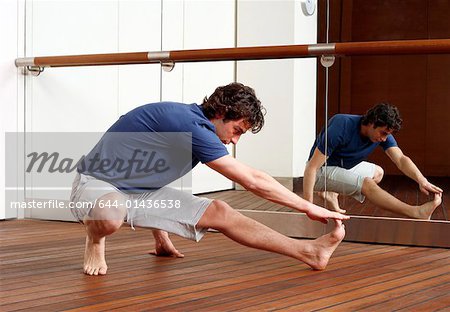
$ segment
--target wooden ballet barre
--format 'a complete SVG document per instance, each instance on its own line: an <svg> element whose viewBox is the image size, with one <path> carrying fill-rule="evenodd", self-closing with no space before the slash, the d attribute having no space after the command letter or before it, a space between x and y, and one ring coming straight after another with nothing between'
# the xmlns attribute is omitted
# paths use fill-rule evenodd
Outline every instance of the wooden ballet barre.
<svg viewBox="0 0 450 312"><path fill-rule="evenodd" d="M259 47L246 47L215 49L162 51L152 52L115 53L105 54L75 55L17 58L14 63L18 67L57 67L114 65L160 63L195 62L218 61L274 59L298 58L315 57L324 55L347 56L417 54L441 54L450 53L450 39L433 39L428 40L381 41L363 42L352 42L304 45L267 46Z"/></svg>

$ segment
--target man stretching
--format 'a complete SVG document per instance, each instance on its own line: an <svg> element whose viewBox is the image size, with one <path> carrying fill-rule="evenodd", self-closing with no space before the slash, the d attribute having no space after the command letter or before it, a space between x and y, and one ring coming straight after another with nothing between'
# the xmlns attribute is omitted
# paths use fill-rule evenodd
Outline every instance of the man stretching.
<svg viewBox="0 0 450 312"><path fill-rule="evenodd" d="M152 228L156 246L154 253L160 256L184 256L173 246L167 231L198 242L209 228L217 230L233 240L246 246L278 253L295 258L318 270L325 268L332 254L345 235L342 221L349 218L337 212L330 211L306 201L288 190L267 174L246 165L231 157L223 144L237 143L241 135L249 130L254 133L260 131L264 123L263 107L251 88L238 83L233 83L226 86L218 87L212 95L204 100L202 105L165 102L144 105L129 112L112 125L92 151L79 163L78 172L73 185L71 200L75 202L87 202L92 204L90 208L71 210L77 219L85 225L87 233L84 260L84 272L89 275L104 275L107 271L105 256L105 237L117 231L125 220L133 226ZM191 170L199 161L241 185L258 196L305 213L310 219L326 223L329 218L335 222L331 232L314 240L298 240L287 237L239 213L223 201L194 196L166 186Z"/></svg>
<svg viewBox="0 0 450 312"><path fill-rule="evenodd" d="M328 123L327 153L328 159L325 155L325 134L323 129L318 136L311 150L304 174L303 193L305 199L311 202L313 201L313 192L315 191L327 202L330 209L338 212L345 213L339 206L338 199L338 194L351 196L362 203L366 197L380 208L412 218L423 219L430 219L433 212L441 203L443 190L428 181L409 157L403 154L392 134L400 130L402 121L396 107L386 103L381 103L368 110L364 116L357 115L339 114L332 117ZM387 155L404 174L417 182L421 191L428 195L431 191L434 195L433 200L419 206L411 206L399 200L379 187L378 184L382 179L384 172L380 166L364 161L377 146L381 146ZM326 174L324 165L327 161Z"/></svg>

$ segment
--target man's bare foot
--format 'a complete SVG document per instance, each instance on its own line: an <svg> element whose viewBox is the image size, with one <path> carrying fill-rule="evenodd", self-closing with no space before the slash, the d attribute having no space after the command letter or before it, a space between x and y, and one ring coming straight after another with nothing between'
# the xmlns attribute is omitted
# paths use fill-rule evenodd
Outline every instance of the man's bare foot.
<svg viewBox="0 0 450 312"><path fill-rule="evenodd" d="M422 219L429 220L431 217L435 209L441 204L442 200L442 194L439 193L434 195L434 199L418 207L419 208L417 212L418 213L417 217L418 219Z"/></svg>
<svg viewBox="0 0 450 312"><path fill-rule="evenodd" d="M303 257L300 259L312 268L316 270L324 270L326 267L333 253L337 247L343 239L345 235L345 227L341 220L334 220L335 226L333 230L329 233L320 237L313 241L310 241L308 246L306 248L302 253Z"/></svg>
<svg viewBox="0 0 450 312"><path fill-rule="evenodd" d="M155 249L150 251L149 250L149 254L152 254L156 256L167 257L173 257L182 258L185 256L177 250L170 239L168 233L163 231L157 230L153 230L153 234L155 239Z"/></svg>
<svg viewBox="0 0 450 312"><path fill-rule="evenodd" d="M323 192L318 192L319 198L320 196L325 203L326 201L326 208L332 211L335 211L340 213L344 213L347 211L342 209L339 206L338 196L339 194L334 192L326 191Z"/></svg>
<svg viewBox="0 0 450 312"><path fill-rule="evenodd" d="M98 242L94 242L87 234L86 239L84 259L84 273L88 275L105 275L107 271L107 267L105 259L105 237L101 238Z"/></svg>

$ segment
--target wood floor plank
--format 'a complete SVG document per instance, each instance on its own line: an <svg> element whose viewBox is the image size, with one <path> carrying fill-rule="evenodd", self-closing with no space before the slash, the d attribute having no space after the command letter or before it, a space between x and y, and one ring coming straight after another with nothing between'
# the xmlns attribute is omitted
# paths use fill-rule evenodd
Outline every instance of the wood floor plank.
<svg viewBox="0 0 450 312"><path fill-rule="evenodd" d="M364 287L352 292L352 294L343 294L315 301L315 302L297 306L293 306L289 311L298 311L298 309L323 309L323 311L351 311L364 309L368 304L372 304L378 300L384 300L387 296L393 301L403 293L413 291L418 288L426 288L436 286L442 283L446 283L450 281L450 276L442 274L447 270L441 267L431 270L414 274L404 277L396 278L392 280Z"/></svg>
<svg viewBox="0 0 450 312"><path fill-rule="evenodd" d="M408 269L400 270L392 269L397 266L396 261L392 261L390 266L385 262L375 269L371 269L371 264L357 266L353 265L346 268L339 267L335 268L330 267L323 276L316 276L300 280L292 280L292 283L284 284L284 288L276 292L269 294L254 295L242 300L237 300L221 306L227 309L239 308L247 311L260 310L295 307L303 311L309 310L304 306L300 309L298 305L314 302L314 307L317 307L316 301L325 300L334 296L345 295L351 296L361 288L368 285L377 284L384 280L395 280L398 276L407 275L413 270L424 270L422 259L418 263L413 255L412 262L409 262ZM435 268L440 266L442 259L442 255L437 259L430 261ZM447 257L446 253L443 257Z"/></svg>
<svg viewBox="0 0 450 312"><path fill-rule="evenodd" d="M406 312L410 312L437 311L446 312L450 311L450 297L449 293L446 294L439 297L432 298L432 300L430 300L424 301L419 304L411 305L404 306L398 309L397 310L397 311Z"/></svg>
<svg viewBox="0 0 450 312"><path fill-rule="evenodd" d="M386 300L377 303L366 307L363 309L368 312L377 312L383 309L387 309L391 311L397 310L405 306L406 301L411 308L426 303L428 308L431 310L436 301L442 300L444 296L450 297L450 283L441 283L435 287L423 288L417 291L406 292L394 298L397 300L390 300L391 297L386 296Z"/></svg>

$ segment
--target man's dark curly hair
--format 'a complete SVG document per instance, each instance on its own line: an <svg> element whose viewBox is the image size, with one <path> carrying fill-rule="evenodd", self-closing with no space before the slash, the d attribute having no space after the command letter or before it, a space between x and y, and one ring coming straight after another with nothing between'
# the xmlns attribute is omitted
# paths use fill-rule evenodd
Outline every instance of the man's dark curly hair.
<svg viewBox="0 0 450 312"><path fill-rule="evenodd" d="M253 89L240 83L232 83L225 86L218 87L210 97L205 97L203 101L202 108L205 115L209 120L223 115L224 121L244 119L249 125L252 133L256 133L260 131L264 124L264 118L265 110L261 103L257 98Z"/></svg>
<svg viewBox="0 0 450 312"><path fill-rule="evenodd" d="M394 133L399 131L401 129L402 121L399 111L396 107L388 103L380 103L368 110L362 119L361 123L364 125L373 124L375 128L377 127L381 127L388 126L386 127L394 132Z"/></svg>

